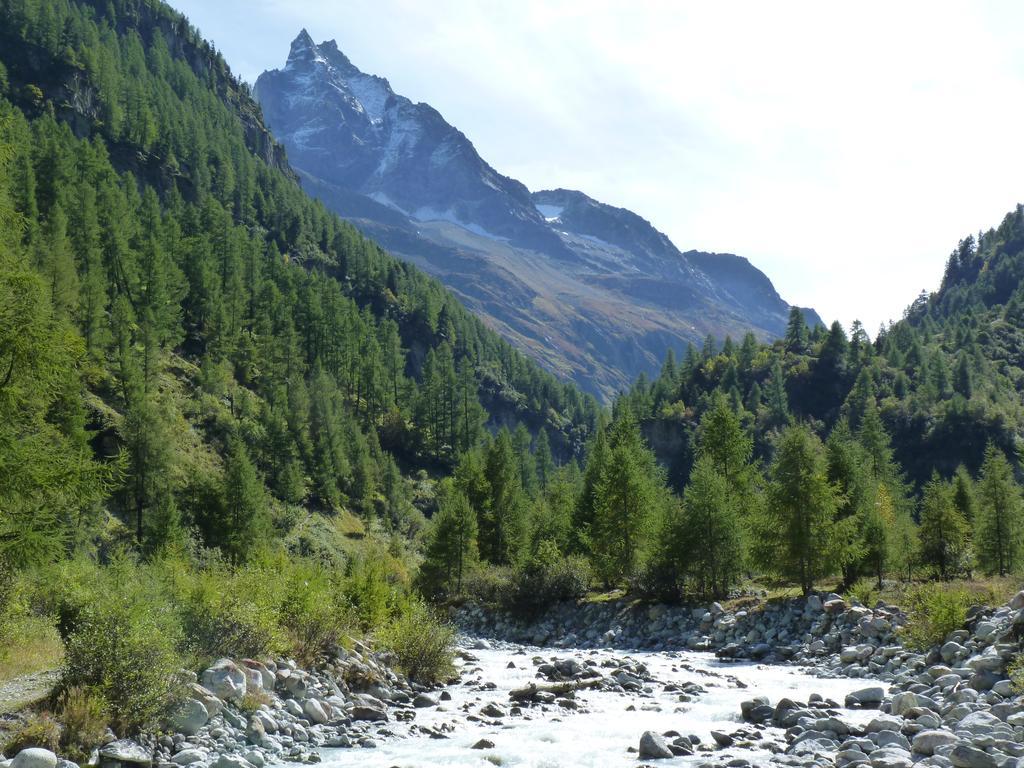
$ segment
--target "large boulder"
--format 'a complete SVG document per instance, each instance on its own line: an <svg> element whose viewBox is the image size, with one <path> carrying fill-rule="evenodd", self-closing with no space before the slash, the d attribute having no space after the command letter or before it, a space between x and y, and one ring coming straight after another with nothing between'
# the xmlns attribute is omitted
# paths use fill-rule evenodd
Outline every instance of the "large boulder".
<svg viewBox="0 0 1024 768"><path fill-rule="evenodd" d="M220 659L212 666L204 671L201 678L202 685L219 698L231 701L237 701L243 698L247 691L247 677L244 671L229 659Z"/></svg>
<svg viewBox="0 0 1024 768"><path fill-rule="evenodd" d="M996 768L997 763L993 756L982 750L964 743L960 743L955 746L949 755L949 759L956 768Z"/></svg>
<svg viewBox="0 0 1024 768"><path fill-rule="evenodd" d="M934 755L937 747L950 744L955 744L958 740L954 734L948 731L942 730L926 730L920 732L913 737L912 747L914 752L922 755L929 756Z"/></svg>
<svg viewBox="0 0 1024 768"><path fill-rule="evenodd" d="M885 692L883 688L878 686L873 686L856 690L848 694L845 698L845 704L847 708L878 708L884 699Z"/></svg>
<svg viewBox="0 0 1024 768"><path fill-rule="evenodd" d="M316 724L326 724L330 719L330 705L323 705L320 701L311 698L306 700L302 705L304 714L309 721Z"/></svg>
<svg viewBox="0 0 1024 768"><path fill-rule="evenodd" d="M195 735L211 718L205 705L197 699L187 698L176 707L170 719L170 725L174 730L187 736Z"/></svg>
<svg viewBox="0 0 1024 768"><path fill-rule="evenodd" d="M11 768L56 768L57 764L57 756L49 750L40 748L30 748L21 750L11 761Z"/></svg>
<svg viewBox="0 0 1024 768"><path fill-rule="evenodd" d="M639 753L638 755L640 759L663 759L672 758L674 754L660 734L652 731L647 731L642 734L639 744Z"/></svg>
<svg viewBox="0 0 1024 768"><path fill-rule="evenodd" d="M352 697L352 705L351 716L353 720L372 721L387 721L388 717L386 705L380 700L366 694L354 694Z"/></svg>
<svg viewBox="0 0 1024 768"><path fill-rule="evenodd" d="M125 739L111 742L100 748L98 753L100 768L149 768L153 762L153 757L151 752L133 741Z"/></svg>

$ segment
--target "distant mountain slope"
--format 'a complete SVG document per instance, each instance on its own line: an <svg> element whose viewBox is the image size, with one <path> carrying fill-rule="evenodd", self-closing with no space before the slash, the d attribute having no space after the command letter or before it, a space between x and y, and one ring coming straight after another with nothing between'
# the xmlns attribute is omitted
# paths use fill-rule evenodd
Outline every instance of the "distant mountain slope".
<svg viewBox="0 0 1024 768"><path fill-rule="evenodd" d="M654 373L669 346L678 348L709 335L738 337L751 330L762 338L774 338L783 332L789 309L765 275L738 256L681 251L663 234L635 213L598 202L580 192L561 189L531 193L522 183L498 173L479 156L469 139L432 108L394 93L386 79L360 72L331 41L316 45L304 29L292 44L285 68L262 73L254 91L277 138L283 142L306 188L383 245L439 277L486 322L551 369L606 397L629 384L640 372ZM809 322L819 322L816 313L808 312Z"/></svg>

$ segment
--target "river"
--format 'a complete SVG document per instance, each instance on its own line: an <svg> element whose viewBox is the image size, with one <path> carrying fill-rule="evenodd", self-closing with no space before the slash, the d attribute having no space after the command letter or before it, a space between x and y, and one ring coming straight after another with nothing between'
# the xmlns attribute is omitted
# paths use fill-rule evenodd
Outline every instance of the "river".
<svg viewBox="0 0 1024 768"><path fill-rule="evenodd" d="M847 693L869 683L863 679L824 679L794 667L720 661L708 653L618 652L505 646L470 651L476 661L458 660L462 681L445 689L453 697L436 708L417 709L415 723L420 727L451 727L448 738L438 739L411 732L405 723L389 723L385 727L396 735L379 739L376 749L329 749L322 752L325 766L376 768L432 766L548 768L638 766L637 755L626 750L636 746L644 730L697 735L708 745L712 729L730 732L741 726L740 702L758 696L767 696L773 704L783 697L805 702L813 692L841 703ZM583 689L575 694L582 711L566 711L557 706L523 708L523 715L506 717L500 723L466 720L491 701L509 710L509 690L536 680L535 656L551 659L573 657L582 663L589 659L599 664L629 658L645 665L654 681L643 694ZM658 761L662 766L679 766L736 756L751 759L766 757L767 751L732 747L725 751ZM707 690L688 703L680 703L678 690L664 691L665 684L681 685L693 681ZM851 723L866 722L878 712L843 711L843 719ZM471 747L482 738L494 742L494 748L475 750ZM782 730L772 729L765 737L781 740ZM481 683L494 683L494 690L480 690Z"/></svg>

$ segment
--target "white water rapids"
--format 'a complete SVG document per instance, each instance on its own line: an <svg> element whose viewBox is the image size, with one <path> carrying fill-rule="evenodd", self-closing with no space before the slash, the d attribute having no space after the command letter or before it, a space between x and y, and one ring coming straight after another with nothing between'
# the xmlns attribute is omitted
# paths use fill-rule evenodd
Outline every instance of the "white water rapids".
<svg viewBox="0 0 1024 768"><path fill-rule="evenodd" d="M815 677L794 667L722 662L705 653L616 652L507 646L500 648L470 651L479 661L459 661L462 683L446 688L453 698L437 708L417 709L415 722L420 726L453 725L447 739L433 739L419 733L403 738L377 738L377 749L324 749L323 766L374 768L433 766L545 768L637 766L640 760L626 748L636 747L643 731L676 731L683 735L696 734L708 745L711 730L733 731L741 725L740 702L758 696L767 696L773 705L783 696L805 702L812 692L842 703L847 693L870 684L866 679L827 679ZM509 710L509 690L536 681L533 656L597 660L626 656L645 665L657 683L647 686L651 695L580 689L576 694L582 712L566 711L555 705L542 708L523 706L523 715L506 717L500 725L467 721L466 717L492 701ZM764 758L766 753L736 748L655 762L662 766L681 766L729 757ZM708 690L688 703L679 703L678 692L663 692L663 684L695 682ZM878 712L843 711L843 720L864 723ZM732 676L747 684L746 688L737 687L725 677L701 675L700 670ZM471 746L484 737L494 743L494 749L474 750ZM396 734L407 733L405 724L391 722L384 727ZM479 691L478 683L494 682L496 690ZM506 668L511 660L516 668Z"/></svg>

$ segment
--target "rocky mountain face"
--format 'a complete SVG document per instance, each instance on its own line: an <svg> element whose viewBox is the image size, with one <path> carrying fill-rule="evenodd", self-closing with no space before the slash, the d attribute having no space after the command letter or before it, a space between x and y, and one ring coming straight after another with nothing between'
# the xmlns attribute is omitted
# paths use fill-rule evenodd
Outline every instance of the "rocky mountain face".
<svg viewBox="0 0 1024 768"><path fill-rule="evenodd" d="M431 107L396 94L385 79L359 71L332 41L316 45L304 29L293 42L285 68L262 73L254 90L271 128L284 144L307 189L389 249L437 276L485 321L555 372L571 377L588 390L608 398L642 372L654 373L669 346L679 349L708 335L740 337L749 330L762 339L780 335L790 310L766 276L740 256L683 251L636 213L598 202L580 192L561 189L531 193L522 183L499 173L479 156L469 139ZM809 322L821 322L811 310Z"/></svg>

